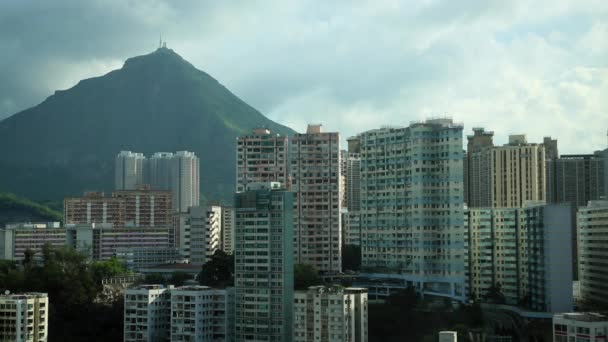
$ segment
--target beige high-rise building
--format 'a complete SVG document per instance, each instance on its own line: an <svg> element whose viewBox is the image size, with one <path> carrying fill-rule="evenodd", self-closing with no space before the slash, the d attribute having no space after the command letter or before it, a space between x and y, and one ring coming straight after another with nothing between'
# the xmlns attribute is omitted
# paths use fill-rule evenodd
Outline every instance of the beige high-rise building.
<svg viewBox="0 0 608 342"><path fill-rule="evenodd" d="M525 135L510 135L508 144L501 146L494 146L492 139L493 132L486 132L481 128L474 128L474 135L468 137L466 165L466 202L471 208L482 207L516 208L523 206L526 201L546 201L545 144L527 143Z"/></svg>
<svg viewBox="0 0 608 342"><path fill-rule="evenodd" d="M368 328L367 288L344 288L340 286L313 286L304 291L295 291L294 296L294 319L293 342L315 342L319 341L332 342L368 342Z"/></svg>
<svg viewBox="0 0 608 342"><path fill-rule="evenodd" d="M340 134L335 132L330 133L322 132L321 125L309 125L305 134L296 134L290 142L290 149L292 190L294 194L294 242L295 262L312 264L322 272L341 272L341 236L340 191L341 187L340 164Z"/></svg>
<svg viewBox="0 0 608 342"><path fill-rule="evenodd" d="M0 341L23 342L43 342L48 341L48 327L49 303L47 293L24 293L22 294L12 294L0 295Z"/></svg>
<svg viewBox="0 0 608 342"><path fill-rule="evenodd" d="M236 159L236 192L242 192L246 190L247 184L261 182L279 182L285 185L289 190L288 171L288 137L275 134L271 134L270 130L263 128L258 128L248 135L241 136L237 138Z"/></svg>

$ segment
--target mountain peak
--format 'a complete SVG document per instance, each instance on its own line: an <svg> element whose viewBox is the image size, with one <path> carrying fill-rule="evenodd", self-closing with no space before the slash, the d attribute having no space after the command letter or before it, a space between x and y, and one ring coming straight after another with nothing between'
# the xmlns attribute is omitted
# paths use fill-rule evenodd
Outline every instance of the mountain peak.
<svg viewBox="0 0 608 342"><path fill-rule="evenodd" d="M158 49L145 55L129 58L121 69L112 71L104 75L83 80L73 87L59 92L35 107L22 111L0 122L0 189L36 199L58 199L67 195L75 195L87 190L110 190L112 186L114 157L119 150L132 150L148 154L159 151L189 150L195 152L201 161L201 189L205 198L230 200L234 188L236 147L234 142L236 137L256 127L265 126L279 134L292 134L293 130L270 120L240 99L208 74L196 68L173 50L162 45Z"/></svg>

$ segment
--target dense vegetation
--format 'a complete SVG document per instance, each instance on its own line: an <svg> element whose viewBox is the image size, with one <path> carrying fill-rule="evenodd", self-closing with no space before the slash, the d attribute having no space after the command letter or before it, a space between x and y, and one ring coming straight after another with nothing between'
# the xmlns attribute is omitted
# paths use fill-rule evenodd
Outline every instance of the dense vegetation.
<svg viewBox="0 0 608 342"><path fill-rule="evenodd" d="M78 195L87 190L111 190L113 186L114 157L121 150L131 150L150 154L154 152L186 150L194 151L200 159L201 189L205 198L231 202L235 177L235 138L256 127L265 126L277 133L293 134L292 130L270 120L237 97L208 74L199 70L170 49L160 49L153 53L128 59L122 68L100 77L83 80L68 90L58 91L40 104L0 121L0 190L13 192L34 199L61 199L66 196Z"/></svg>
<svg viewBox="0 0 608 342"><path fill-rule="evenodd" d="M13 194L0 192L0 227L4 227L5 223L18 222L47 222L62 221L62 215L59 211L52 209L47 206L37 203L22 197L17 196Z"/></svg>
<svg viewBox="0 0 608 342"><path fill-rule="evenodd" d="M1 291L8 290L13 293L34 291L48 293L49 297L49 341L122 341L122 331L123 303L122 299L112 303L102 304L95 301L102 289L101 282L103 278L114 276L126 272L117 259L101 262L88 262L86 255L66 248L51 248L47 246L43 250L41 262L34 262L33 253L28 252L24 261L20 263L9 261L0 261L0 287Z"/></svg>

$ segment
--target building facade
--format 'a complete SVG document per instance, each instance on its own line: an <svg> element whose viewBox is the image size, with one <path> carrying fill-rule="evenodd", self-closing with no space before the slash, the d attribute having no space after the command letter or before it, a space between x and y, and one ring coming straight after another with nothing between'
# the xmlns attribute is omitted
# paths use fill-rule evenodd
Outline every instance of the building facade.
<svg viewBox="0 0 608 342"><path fill-rule="evenodd" d="M608 338L608 317L595 313L574 312L553 315L553 342L569 342L573 341L580 342L605 342Z"/></svg>
<svg viewBox="0 0 608 342"><path fill-rule="evenodd" d="M570 210L567 205L530 204L523 208L472 208L465 211L466 287L467 298L485 301L504 301L504 304L519 306L536 311L549 312L571 311L573 303L572 293L571 244Z"/></svg>
<svg viewBox="0 0 608 342"><path fill-rule="evenodd" d="M155 250L163 250L172 248L174 244L172 240L173 235L172 228L148 227L141 228L133 227L115 226L111 224L93 224L70 224L66 225L66 243L68 247L75 248L85 253L94 260L106 260L116 256L118 252L125 253L125 251L142 249Z"/></svg>
<svg viewBox="0 0 608 342"><path fill-rule="evenodd" d="M221 235L221 248L224 252L228 254L233 254L234 229L233 231L234 215L234 209L231 207L223 206L222 209Z"/></svg>
<svg viewBox="0 0 608 342"><path fill-rule="evenodd" d="M289 162L288 137L275 134L271 134L270 130L263 128L253 129L251 134L238 137L236 143L236 192L242 192L246 190L246 184L260 182L279 182L289 188L289 171L288 173Z"/></svg>
<svg viewBox="0 0 608 342"><path fill-rule="evenodd" d="M54 247L62 247L66 245L66 230L61 226L59 222L53 222L49 223L29 223L9 224L0 230L0 258L6 260L24 260L26 250L31 250L34 254L35 259L41 257L43 247L48 244Z"/></svg>
<svg viewBox="0 0 608 342"><path fill-rule="evenodd" d="M293 194L281 188L280 183L272 183L253 183L248 185L247 191L235 194L234 248L235 262L235 341L292 341L293 291Z"/></svg>
<svg viewBox="0 0 608 342"><path fill-rule="evenodd" d="M361 154L361 224L362 269L372 277L392 277L402 280L422 292L460 299L464 299L463 179L462 125L453 123L451 119L434 119L412 124L408 127L376 129L359 134Z"/></svg>
<svg viewBox="0 0 608 342"><path fill-rule="evenodd" d="M186 151L177 151L176 153L164 152L155 153L148 159L142 154L123 150L116 158L115 178L116 190L133 190L144 184L149 184L153 190L171 191L173 204L172 209L177 212L186 212L190 206L198 206L200 199L200 188L199 159L194 152ZM129 165L136 164L137 177L131 177L129 172L125 177L125 166L128 172L134 168ZM137 180L132 182L131 178Z"/></svg>
<svg viewBox="0 0 608 342"><path fill-rule="evenodd" d="M162 285L139 285L139 286L125 290L124 299L124 342L138 342L142 341L159 342L163 342L169 340L170 336L170 323L169 319L171 300L170 289Z"/></svg>
<svg viewBox="0 0 608 342"><path fill-rule="evenodd" d="M205 286L185 286L171 289L170 290L170 329L171 341L191 341L195 342L234 341L234 288L220 289L215 289Z"/></svg>
<svg viewBox="0 0 608 342"><path fill-rule="evenodd" d="M467 180L466 202L470 208L481 207L514 208L523 206L526 201L546 201L545 144L528 143L524 135L510 135L508 144L501 146L494 146L492 140L493 132L487 132L482 128L474 128L474 135L468 136L467 152L465 160Z"/></svg>
<svg viewBox="0 0 608 342"><path fill-rule="evenodd" d="M362 288L344 288L340 286L313 286L305 291L296 291L294 295L294 321L293 342L313 342L317 341L338 342L368 342L368 334L367 327L368 323L367 290Z"/></svg>
<svg viewBox="0 0 608 342"><path fill-rule="evenodd" d="M144 183L144 170L145 156L141 153L136 153L129 151L122 151L115 157L115 190L133 190Z"/></svg>
<svg viewBox="0 0 608 342"><path fill-rule="evenodd" d="M575 279L578 279L577 231L576 214L578 208L586 206L588 202L602 199L607 193L608 188L605 182L606 169L608 160L600 151L594 154L580 155L562 155L561 157L553 159L548 159L546 168L547 174L547 201L550 203L570 203L572 215L573 241L573 269L575 273Z"/></svg>
<svg viewBox="0 0 608 342"><path fill-rule="evenodd" d="M346 160L346 200L347 204L346 206L349 211L360 211L360 206L361 174L361 161L359 153L349 153Z"/></svg>
<svg viewBox="0 0 608 342"><path fill-rule="evenodd" d="M337 273L341 271L341 226L340 203L341 196L340 159L340 140L339 133L326 133L321 131L321 125L309 125L305 134L295 134L290 142L290 169L292 185L291 189L294 194L294 241L295 263L313 264L319 271L326 273Z"/></svg>
<svg viewBox="0 0 608 342"><path fill-rule="evenodd" d="M348 211L343 213L342 222L343 227L342 231L343 239L343 243L346 245L352 245L361 246L361 215L359 211Z"/></svg>
<svg viewBox="0 0 608 342"><path fill-rule="evenodd" d="M124 338L124 342L155 341L189 341L198 342L233 341L233 314L234 288L218 289L202 286L166 287L162 285L140 285L125 290Z"/></svg>
<svg viewBox="0 0 608 342"><path fill-rule="evenodd" d="M21 294L6 294L0 295L0 328L0 341L25 342L44 342L48 341L49 300L46 293L25 293Z"/></svg>
<svg viewBox="0 0 608 342"><path fill-rule="evenodd" d="M608 306L608 263L605 262L608 258L608 200L601 201L590 201L587 206L579 208L577 217L578 231L578 254L579 258L578 262L579 280L581 299L585 304Z"/></svg>
<svg viewBox="0 0 608 342"><path fill-rule="evenodd" d="M172 200L170 191L151 190L149 187L141 186L135 190L123 190L115 191L111 197L106 197L100 192L90 192L79 198L65 198L64 203L64 216L66 224L85 224L98 223L102 224L109 223L118 226L149 227L166 227L172 225Z"/></svg>

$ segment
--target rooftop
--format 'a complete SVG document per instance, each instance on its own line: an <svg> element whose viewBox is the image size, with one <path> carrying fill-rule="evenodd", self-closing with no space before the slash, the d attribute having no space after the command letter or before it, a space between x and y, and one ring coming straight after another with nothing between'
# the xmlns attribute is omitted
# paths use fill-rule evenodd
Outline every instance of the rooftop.
<svg viewBox="0 0 608 342"><path fill-rule="evenodd" d="M565 319L586 322L608 322L608 317L598 313L584 312L575 312L573 313L565 313L556 315L555 317L561 317Z"/></svg>

